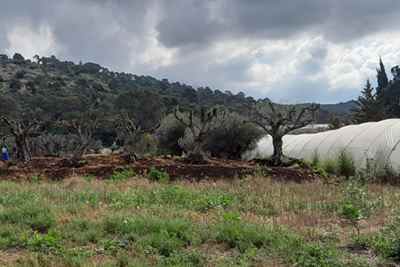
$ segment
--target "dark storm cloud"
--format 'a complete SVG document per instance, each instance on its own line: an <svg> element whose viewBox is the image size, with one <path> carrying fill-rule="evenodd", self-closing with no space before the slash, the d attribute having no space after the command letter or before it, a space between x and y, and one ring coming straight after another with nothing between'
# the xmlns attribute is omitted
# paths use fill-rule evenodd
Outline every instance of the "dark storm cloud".
<svg viewBox="0 0 400 267"><path fill-rule="evenodd" d="M203 1L195 0L173 0L163 2L164 16L157 27L160 33L159 38L164 45L172 47L178 47L190 45L204 45L204 43L226 38L287 38L305 31L312 31L320 33L337 42L351 40L373 32L397 27L393 22L400 14L400 1L394 0L351 0L347 1L339 0L278 0L207 0Z"/></svg>
<svg viewBox="0 0 400 267"><path fill-rule="evenodd" d="M78 61L93 61L119 71L125 71L182 81L197 86L210 86L219 90L245 91L255 96L290 99L309 99L319 97L324 100L345 100L346 96L353 97L358 88L344 88L338 91L332 90L332 79L337 74L327 73L326 66L330 61L331 44L344 45L381 32L398 31L396 22L400 16L400 0L394 0L122 0L5 0L0 9L0 53L14 49L10 43L10 34L15 28L27 26L32 32L45 25L50 29L56 48L44 49L46 56L53 54L63 59ZM312 41L316 36L323 40L305 48L289 45L293 43L303 45L298 40ZM400 57L386 46L381 56L387 56L393 63ZM257 46L266 47L277 40L284 42L274 50L258 51ZM265 66L265 76L273 77L264 81L263 74L253 73L256 64ZM334 79L334 84L347 84L349 77L345 79ZM373 61L377 49L366 55ZM351 62L353 70L359 67ZM231 56L240 49L245 51ZM366 56L360 53L359 58ZM17 42L24 39L17 38Z"/></svg>

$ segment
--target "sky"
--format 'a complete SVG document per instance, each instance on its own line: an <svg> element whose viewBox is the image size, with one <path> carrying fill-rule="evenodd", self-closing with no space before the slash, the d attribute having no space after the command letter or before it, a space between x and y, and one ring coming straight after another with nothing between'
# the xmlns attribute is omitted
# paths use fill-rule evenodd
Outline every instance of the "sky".
<svg viewBox="0 0 400 267"><path fill-rule="evenodd" d="M47 56L54 55L63 60L95 62L114 70L183 82L196 87L201 86L237 93L241 91L256 98L268 97L282 103L318 102L333 103L356 98L368 78L375 82L376 68L381 57L389 73L392 66L400 64L400 29L397 24L400 13L400 1L395 0L207 0L10 0L5 0L0 9L0 53L11 55L17 52L31 59L34 55Z"/></svg>

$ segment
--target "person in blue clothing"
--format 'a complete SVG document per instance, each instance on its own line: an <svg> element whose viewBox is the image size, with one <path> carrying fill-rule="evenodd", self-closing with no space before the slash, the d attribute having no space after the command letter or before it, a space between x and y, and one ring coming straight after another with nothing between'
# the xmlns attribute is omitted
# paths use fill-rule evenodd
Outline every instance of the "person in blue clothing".
<svg viewBox="0 0 400 267"><path fill-rule="evenodd" d="M6 145L3 145L2 148L2 159L3 161L7 161L9 160L9 156L8 149Z"/></svg>

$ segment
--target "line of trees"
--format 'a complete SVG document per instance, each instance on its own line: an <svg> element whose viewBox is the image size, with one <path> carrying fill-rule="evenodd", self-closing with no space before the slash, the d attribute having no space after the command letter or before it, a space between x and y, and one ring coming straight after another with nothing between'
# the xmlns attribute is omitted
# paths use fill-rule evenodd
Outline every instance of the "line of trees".
<svg viewBox="0 0 400 267"><path fill-rule="evenodd" d="M228 91L212 90L208 87L195 89L186 85L133 74L113 72L95 63L76 64L67 61L63 62L54 57L43 57L35 56L33 61L25 59L20 54L15 54L12 59L0 54L0 135L13 151L13 158L26 162L34 156L54 156L66 158L65 164L78 165L83 155L103 147L122 147L129 162L148 154L161 154L180 155L184 152L189 161L203 163L209 156L233 159L237 159L261 137L266 134L272 135L276 146L273 163L278 165L282 156L282 137L289 132L310 122L315 109L314 107L274 105L267 99L257 101L240 93L235 95Z"/></svg>
<svg viewBox="0 0 400 267"><path fill-rule="evenodd" d="M84 154L102 147L101 141L104 136L111 136L115 146L121 147L126 158L130 163L147 154L173 154L178 155L185 153L187 162L198 164L205 163L210 156L234 159L239 159L244 152L250 149L263 135L268 134L272 136L275 150L271 161L275 165L281 165L283 157L283 136L312 122L318 109L318 105L310 105L305 107L276 105L267 99L256 101L247 107L247 114L239 114L220 106L208 107L199 105L189 108L182 109L177 106L171 111L166 110L159 95L146 91L132 91L122 94L116 98L114 108L107 113L101 106L105 104L94 96L81 100L80 107L69 112L59 114L55 112L45 112L44 107L39 106L34 110L23 101L16 102L12 99L4 96L0 97L1 107L0 128L3 138L10 138L13 147L15 159L25 162L31 160L33 156L61 156L65 158L65 165L71 167L80 166Z"/></svg>

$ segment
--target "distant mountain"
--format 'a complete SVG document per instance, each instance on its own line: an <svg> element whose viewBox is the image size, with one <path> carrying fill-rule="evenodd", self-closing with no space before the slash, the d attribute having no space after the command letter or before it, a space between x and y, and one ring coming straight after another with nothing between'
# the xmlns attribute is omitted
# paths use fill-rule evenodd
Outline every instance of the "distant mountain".
<svg viewBox="0 0 400 267"><path fill-rule="evenodd" d="M334 114L343 115L350 114L352 109L353 109L356 107L357 107L356 101L352 100L335 104L322 104L321 107L322 109Z"/></svg>
<svg viewBox="0 0 400 267"><path fill-rule="evenodd" d="M106 109L112 109L117 97L125 93L136 90L150 90L160 96L167 110L171 110L178 104L182 107L189 107L195 105L223 105L240 113L244 106L255 100L242 92L235 94L228 91L213 90L208 87L194 88L192 86L177 82L171 82L166 79L159 80L150 76L140 76L128 73L114 72L95 63L76 64L69 61L61 61L54 57L35 57L34 61L24 59L20 54L15 54L12 59L5 55L0 55L0 94L15 100L23 99L29 104L36 108L40 107L50 112L59 113L83 109L89 101L101 101ZM356 104L353 100L345 103L321 105L320 123L326 123L333 114L346 118L350 113L351 108Z"/></svg>
<svg viewBox="0 0 400 267"><path fill-rule="evenodd" d="M333 116L338 117L342 122L346 122L347 123L351 121L352 111L353 109L357 107L356 101L352 100L335 104L322 104L321 107L321 115L319 119L321 123L329 123Z"/></svg>

